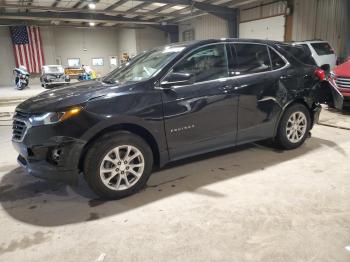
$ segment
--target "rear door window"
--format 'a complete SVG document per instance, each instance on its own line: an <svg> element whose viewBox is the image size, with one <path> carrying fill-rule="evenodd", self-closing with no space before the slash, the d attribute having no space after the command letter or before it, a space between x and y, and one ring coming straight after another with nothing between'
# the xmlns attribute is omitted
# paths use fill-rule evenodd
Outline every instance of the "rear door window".
<svg viewBox="0 0 350 262"><path fill-rule="evenodd" d="M274 70L279 69L285 66L286 64L286 62L282 59L280 55L275 52L272 48L269 48L269 51L271 59L272 69Z"/></svg>
<svg viewBox="0 0 350 262"><path fill-rule="evenodd" d="M311 43L311 45L315 50L316 52L319 56L328 55L334 54L334 50L332 48L329 44L330 43L325 42L321 42L319 43Z"/></svg>
<svg viewBox="0 0 350 262"><path fill-rule="evenodd" d="M242 75L255 73L266 72L271 70L271 65L268 51L266 45L256 44L237 43L233 45L236 52L236 65L234 69L234 75Z"/></svg>

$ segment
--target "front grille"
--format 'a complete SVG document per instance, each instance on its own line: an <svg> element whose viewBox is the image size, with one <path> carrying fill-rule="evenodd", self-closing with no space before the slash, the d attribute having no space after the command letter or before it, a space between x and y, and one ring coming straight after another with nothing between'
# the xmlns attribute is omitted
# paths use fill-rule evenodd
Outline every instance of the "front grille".
<svg viewBox="0 0 350 262"><path fill-rule="evenodd" d="M350 78L339 77L336 79L336 83L338 87L343 88L350 88Z"/></svg>
<svg viewBox="0 0 350 262"><path fill-rule="evenodd" d="M12 140L18 142L24 141L23 140L25 135L29 127L28 121L30 114L24 112L18 111L16 111L14 115L13 121L12 134Z"/></svg>
<svg viewBox="0 0 350 262"><path fill-rule="evenodd" d="M28 128L26 122L23 121L18 119L14 119L13 122L13 129L12 140L15 141L20 142L23 140Z"/></svg>

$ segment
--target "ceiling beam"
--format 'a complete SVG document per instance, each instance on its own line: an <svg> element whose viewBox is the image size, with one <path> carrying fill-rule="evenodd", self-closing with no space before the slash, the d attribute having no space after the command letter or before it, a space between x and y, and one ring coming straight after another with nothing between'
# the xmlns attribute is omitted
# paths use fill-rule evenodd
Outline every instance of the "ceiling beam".
<svg viewBox="0 0 350 262"><path fill-rule="evenodd" d="M53 24L49 22L51 21L40 21L42 22L33 21L19 20L13 19L15 20L0 19L0 27L5 26L17 26L22 25L31 26L29 25L44 27L51 27L74 28L87 28L91 29L98 28L115 28L115 26L102 27L97 25L93 27L92 27L87 23L79 25L70 23L68 24L63 23L59 24Z"/></svg>
<svg viewBox="0 0 350 262"><path fill-rule="evenodd" d="M77 8L81 6L79 5L81 5L86 1L84 0L80 0L75 4L74 3L73 8Z"/></svg>
<svg viewBox="0 0 350 262"><path fill-rule="evenodd" d="M125 11L103 10L95 10L87 9L73 8L63 7L41 6L35 6L33 5L29 7L30 6L26 6L15 4L9 4L1 3L1 0L0 1L0 8L22 9L24 10L29 9L27 10L46 11L63 12L73 12L91 14L97 14L120 15L129 15L146 16L150 15L159 17L163 17L167 15L166 14L150 13L131 11Z"/></svg>
<svg viewBox="0 0 350 262"><path fill-rule="evenodd" d="M184 9L169 13L167 14L170 16L176 16L176 19L171 18L167 18L158 20L154 19L153 21L167 21L174 22L187 18L195 17L196 16L203 15L208 12L204 12L200 10L195 9L191 14L181 14L185 11L189 11L193 9L193 6L189 7L187 7ZM220 6L232 8L236 8L243 5L252 3L260 1L258 0L232 0L218 5L213 5L216 6ZM201 3L211 4L217 2L217 0L209 0L200 2Z"/></svg>
<svg viewBox="0 0 350 262"><path fill-rule="evenodd" d="M134 12L143 8L151 4L146 2L145 2L143 3L142 3L131 8L127 10L125 11L127 12Z"/></svg>
<svg viewBox="0 0 350 262"><path fill-rule="evenodd" d="M213 5L199 2L194 2L193 5L196 8L200 10L204 11L208 13L216 14L220 14L224 16L226 14L231 14L236 11L235 10L227 7L217 5Z"/></svg>
<svg viewBox="0 0 350 262"><path fill-rule="evenodd" d="M155 25L159 24L158 22L150 21L139 20L137 19L100 14L71 12L59 13L61 12L36 12L18 13L0 12L0 19L9 19L32 20L45 20L72 21L93 22L91 21L100 22L115 22L122 23L145 24L155 24Z"/></svg>
<svg viewBox="0 0 350 262"><path fill-rule="evenodd" d="M142 0L143 2L154 3L170 4L181 5L193 5L191 4L195 1L189 0Z"/></svg>
<svg viewBox="0 0 350 262"><path fill-rule="evenodd" d="M181 18L186 17L190 16L188 15L190 14L182 15L183 12L187 12L191 11L191 15L192 14L193 8L193 6L191 6L172 12L166 14L169 16L169 17L162 20L163 21L174 19L170 17L173 16L177 17L175 18ZM204 0L203 3L211 4L212 3L218 1L216 0ZM157 20L155 21L159 21L161 20Z"/></svg>
<svg viewBox="0 0 350 262"><path fill-rule="evenodd" d="M56 6L60 3L58 2L61 2L61 0L55 0L55 1L52 5L52 7L58 7Z"/></svg>
<svg viewBox="0 0 350 262"><path fill-rule="evenodd" d="M120 0L115 3L107 7L105 10L113 10L118 7L122 5L127 2L129 1L127 0Z"/></svg>

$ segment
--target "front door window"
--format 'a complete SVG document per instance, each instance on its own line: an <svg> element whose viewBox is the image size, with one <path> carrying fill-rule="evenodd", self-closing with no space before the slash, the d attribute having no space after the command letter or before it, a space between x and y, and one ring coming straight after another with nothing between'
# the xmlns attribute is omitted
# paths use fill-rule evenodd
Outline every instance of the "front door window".
<svg viewBox="0 0 350 262"><path fill-rule="evenodd" d="M184 73L191 75L190 83L195 83L207 81L222 78L228 76L228 64L226 48L224 44L218 44L214 45L205 46L196 50L181 61L173 68L173 72L178 73Z"/></svg>

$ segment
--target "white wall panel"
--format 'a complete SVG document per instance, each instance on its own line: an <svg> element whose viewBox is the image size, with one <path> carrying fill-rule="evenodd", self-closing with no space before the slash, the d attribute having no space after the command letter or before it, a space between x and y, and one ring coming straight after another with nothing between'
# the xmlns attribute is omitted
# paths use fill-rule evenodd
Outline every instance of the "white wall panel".
<svg viewBox="0 0 350 262"><path fill-rule="evenodd" d="M256 39L269 40L284 41L285 29L285 16L281 15L283 16L278 16L267 18L246 22L240 23L239 30L239 38L251 38Z"/></svg>
<svg viewBox="0 0 350 262"><path fill-rule="evenodd" d="M180 41L183 41L182 36L182 32L187 30L194 29L195 33L195 39L200 40L214 38L224 38L228 37L228 28L227 23L225 20L216 17L212 15L203 15L205 16L196 17L190 20L187 20L179 24Z"/></svg>

